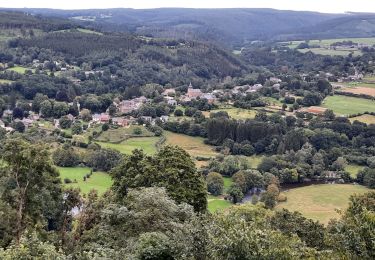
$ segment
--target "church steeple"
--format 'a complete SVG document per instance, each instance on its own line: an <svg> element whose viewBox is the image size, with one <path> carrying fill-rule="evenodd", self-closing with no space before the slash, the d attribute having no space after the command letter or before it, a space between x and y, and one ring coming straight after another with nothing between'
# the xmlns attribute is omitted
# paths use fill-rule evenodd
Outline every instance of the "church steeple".
<svg viewBox="0 0 375 260"><path fill-rule="evenodd" d="M191 81L188 88L193 88L192 83L191 85Z"/></svg>

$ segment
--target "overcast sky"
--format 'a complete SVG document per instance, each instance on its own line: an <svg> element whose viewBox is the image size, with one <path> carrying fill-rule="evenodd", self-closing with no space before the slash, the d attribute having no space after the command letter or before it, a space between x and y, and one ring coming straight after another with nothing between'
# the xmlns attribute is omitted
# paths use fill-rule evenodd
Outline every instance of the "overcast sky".
<svg viewBox="0 0 375 260"><path fill-rule="evenodd" d="M116 8L120 7L141 9L165 7L178 7L201 8L272 8L286 10L305 10L331 13L356 12L375 12L375 0L54 0L0 0L0 7L14 7L21 8L25 7L32 8L44 8L67 9L83 9L106 8Z"/></svg>

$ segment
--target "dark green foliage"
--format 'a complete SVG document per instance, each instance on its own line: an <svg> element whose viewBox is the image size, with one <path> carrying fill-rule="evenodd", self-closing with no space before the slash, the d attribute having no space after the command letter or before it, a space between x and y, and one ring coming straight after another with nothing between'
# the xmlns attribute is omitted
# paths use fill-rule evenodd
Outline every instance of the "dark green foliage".
<svg viewBox="0 0 375 260"><path fill-rule="evenodd" d="M209 192L213 195L217 196L222 194L223 193L224 185L224 181L222 175L218 173L212 172L207 175L206 179L208 192Z"/></svg>
<svg viewBox="0 0 375 260"><path fill-rule="evenodd" d="M64 116L59 119L59 124L62 129L66 129L70 128L72 124L72 120L71 120L66 116Z"/></svg>
<svg viewBox="0 0 375 260"><path fill-rule="evenodd" d="M87 154L86 159L86 164L96 170L108 172L109 171L120 163L122 156L118 151L111 149L98 149L94 150L90 150Z"/></svg>
<svg viewBox="0 0 375 260"><path fill-rule="evenodd" d="M151 157L147 156L141 151L135 150L131 156L127 156L117 167L112 170L111 174L114 181L113 189L120 200L126 196L129 188L146 187L156 186L165 187L170 197L180 203L184 202L193 206L196 211L205 212L207 204L206 197L207 196L206 187L203 177L198 173L192 160L186 152L179 147L165 146L155 156Z"/></svg>
<svg viewBox="0 0 375 260"><path fill-rule="evenodd" d="M324 237L325 237L323 225L306 218L302 216L302 214L298 212L291 212L285 209L280 210L282 211L276 211L274 215L270 218L271 226L274 228L289 236L296 234L302 241L306 242L307 246L319 249L323 249L324 245Z"/></svg>
<svg viewBox="0 0 375 260"><path fill-rule="evenodd" d="M244 195L242 191L241 187L236 184L233 184L229 187L228 192L229 197L230 195L231 201L235 204L241 202L244 197Z"/></svg>
<svg viewBox="0 0 375 260"><path fill-rule="evenodd" d="M52 155L53 160L55 165L63 167L72 167L77 166L80 161L80 158L77 152L76 153L72 147L62 147L55 150Z"/></svg>

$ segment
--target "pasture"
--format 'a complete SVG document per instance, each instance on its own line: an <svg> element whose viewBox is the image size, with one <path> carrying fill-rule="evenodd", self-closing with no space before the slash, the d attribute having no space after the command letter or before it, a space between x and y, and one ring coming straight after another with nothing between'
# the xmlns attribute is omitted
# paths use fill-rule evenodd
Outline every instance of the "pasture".
<svg viewBox="0 0 375 260"><path fill-rule="evenodd" d="M87 178L85 182L83 179L86 174L90 173L90 168L84 167L57 167L58 171L59 171L61 180L64 186L67 187L80 188L82 194L86 194L93 189L97 190L99 194L102 194L111 187L112 183L111 177L107 173L101 172L93 172L90 178ZM65 184L64 181L65 178L69 178L73 183Z"/></svg>
<svg viewBox="0 0 375 260"><path fill-rule="evenodd" d="M151 155L155 153L156 153L156 143L158 142L159 138L160 137L133 137L135 138L130 138L126 140L119 143L112 143L108 142L96 141L96 143L100 145L103 148L107 148L116 150L124 154L131 154L133 150L137 149L141 149L147 154Z"/></svg>
<svg viewBox="0 0 375 260"><path fill-rule="evenodd" d="M354 56L358 56L362 54L362 52L356 48L339 49L333 50L335 49L329 49L330 45L336 42L349 41L351 41L355 43L358 43L370 45L374 45L375 43L375 38L341 38L339 39L333 39L315 40L311 40L308 42L310 46L311 45L319 46L319 48L303 49L299 49L300 52L305 53L309 51L310 51L316 54L326 55L330 55L332 56L336 55L343 56L348 56L351 52ZM281 43L284 44L290 48L294 49L295 48L301 43L305 41L291 41L289 42L285 42Z"/></svg>
<svg viewBox="0 0 375 260"><path fill-rule="evenodd" d="M139 128L140 128L142 132L143 133L138 136L143 137L150 137L155 135L143 126L133 125L132 125L128 127L120 127L116 129L114 128L102 132L99 137L96 138L97 141L104 142L118 143L123 141L129 138L130 137L135 136L134 133L134 129Z"/></svg>
<svg viewBox="0 0 375 260"><path fill-rule="evenodd" d="M328 223L330 219L339 217L339 215L336 211L336 209L344 210L348 205L349 197L354 194L362 194L370 190L365 187L360 185L344 184L321 184L319 185L314 185L292 189L285 192L287 197L287 201L277 205L277 209L285 208L291 211L299 211L306 217L320 222L324 224Z"/></svg>
<svg viewBox="0 0 375 260"><path fill-rule="evenodd" d="M323 107L333 110L335 114L342 115L348 115L367 112L375 112L375 101L367 99L352 97L336 95L332 96L329 96L325 98L322 104L322 108Z"/></svg>
<svg viewBox="0 0 375 260"><path fill-rule="evenodd" d="M213 199L209 198L208 201L208 208L209 212L213 213L220 210L223 210L234 205L229 201L219 198L215 198Z"/></svg>
<svg viewBox="0 0 375 260"><path fill-rule="evenodd" d="M337 50L324 48L312 48L308 49L300 49L297 51L304 53L311 51L315 54L322 55L336 56L334 55L341 56L347 56L352 53L354 57L355 56L359 56L363 53L360 50L356 49L341 49Z"/></svg>
<svg viewBox="0 0 375 260"><path fill-rule="evenodd" d="M256 111L255 110L251 110L239 108L234 108L234 107L232 108L224 108L207 111L203 112L203 114L207 117L209 117L210 113L214 113L218 112L223 111L227 112L230 117L234 119L241 120L252 119L255 117L256 113Z"/></svg>
<svg viewBox="0 0 375 260"><path fill-rule="evenodd" d="M14 67L6 69L9 71L13 71L21 74L25 74L25 73L27 70L31 70L33 72L35 71L32 69L20 66L16 66Z"/></svg>
<svg viewBox="0 0 375 260"><path fill-rule="evenodd" d="M373 115L366 114L359 116L350 118L349 120L352 122L357 121L355 120L368 124L375 124L375 116Z"/></svg>
<svg viewBox="0 0 375 260"><path fill-rule="evenodd" d="M166 139L166 140L165 144L170 145L176 145L182 148L187 152L193 157L198 157L196 156L205 157L212 157L217 155L217 152L214 151L212 146L208 145L204 143L204 138L200 137L193 137L181 134L174 133L166 131L164 132Z"/></svg>

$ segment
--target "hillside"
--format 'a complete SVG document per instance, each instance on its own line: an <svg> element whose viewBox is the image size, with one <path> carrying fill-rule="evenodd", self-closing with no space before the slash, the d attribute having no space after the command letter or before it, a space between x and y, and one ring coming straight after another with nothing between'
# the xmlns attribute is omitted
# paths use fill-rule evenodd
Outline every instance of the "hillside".
<svg viewBox="0 0 375 260"><path fill-rule="evenodd" d="M42 9L24 9L29 13L68 18L106 30L123 31L129 31L144 35L151 35L155 37L171 38L178 39L196 39L216 42L228 46L241 46L248 41L273 39L275 36L295 31L298 29L315 25L333 18L340 17L340 15L326 14L311 12L284 11L269 9L194 9L169 8L143 10L127 9L85 10L66 11L62 10Z"/></svg>
<svg viewBox="0 0 375 260"><path fill-rule="evenodd" d="M299 29L292 34L288 35L283 35L280 39L288 40L289 39L318 39L341 38L370 37L373 37L375 34L375 14L348 14L344 16L332 19L321 22L314 25Z"/></svg>

